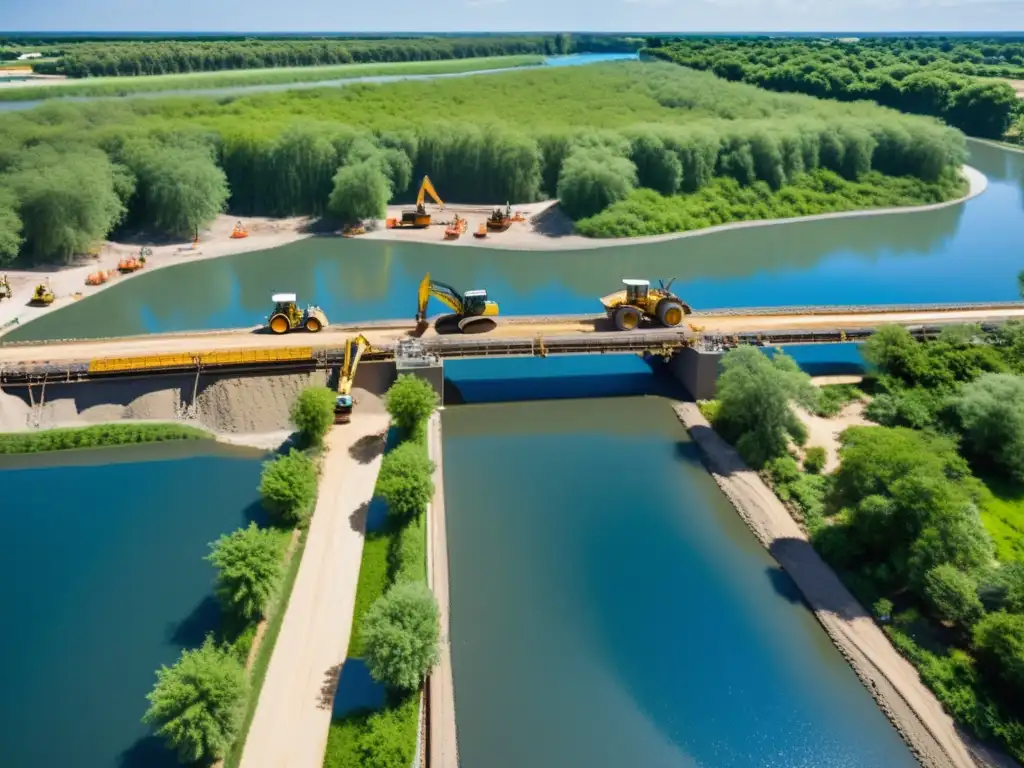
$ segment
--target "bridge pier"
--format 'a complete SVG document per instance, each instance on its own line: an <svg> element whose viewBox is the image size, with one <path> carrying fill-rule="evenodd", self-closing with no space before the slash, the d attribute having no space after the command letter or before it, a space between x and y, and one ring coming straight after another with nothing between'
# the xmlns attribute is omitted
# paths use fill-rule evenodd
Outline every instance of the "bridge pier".
<svg viewBox="0 0 1024 768"><path fill-rule="evenodd" d="M720 362L724 351L707 351L686 347L677 351L667 362L666 368L682 385L695 400L709 400L715 398L717 378L720 372Z"/></svg>

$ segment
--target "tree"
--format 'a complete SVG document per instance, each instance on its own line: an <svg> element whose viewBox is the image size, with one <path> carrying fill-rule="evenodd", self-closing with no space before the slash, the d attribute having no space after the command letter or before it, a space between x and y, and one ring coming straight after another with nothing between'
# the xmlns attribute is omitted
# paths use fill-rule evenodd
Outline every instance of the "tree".
<svg viewBox="0 0 1024 768"><path fill-rule="evenodd" d="M307 521L311 514L316 497L317 479L317 470L313 461L303 453L293 448L288 453L264 464L259 489L263 505L278 522L285 525L299 525Z"/></svg>
<svg viewBox="0 0 1024 768"><path fill-rule="evenodd" d="M384 456L375 491L388 505L388 513L401 520L409 520L422 512L434 494L433 478L434 464L427 456L423 445L415 441L406 441Z"/></svg>
<svg viewBox="0 0 1024 768"><path fill-rule="evenodd" d="M803 463L804 470L811 474L820 474L824 468L826 463L826 453L824 448L820 446L814 446L807 449L804 456Z"/></svg>
<svg viewBox="0 0 1024 768"><path fill-rule="evenodd" d="M408 768L413 758L413 746L415 742L415 731L410 732L409 725L410 719L403 714L400 708L391 708L371 714L358 738L357 747L360 759L360 768Z"/></svg>
<svg viewBox="0 0 1024 768"><path fill-rule="evenodd" d="M715 424L725 438L733 442L745 460L756 467L762 467L769 459L786 454L788 435L799 435L801 426L791 406L792 400L812 408L818 393L807 375L801 372L792 359L781 353L770 359L754 347L742 346L726 353L722 360L722 372L717 383L719 409Z"/></svg>
<svg viewBox="0 0 1024 768"><path fill-rule="evenodd" d="M885 373L911 384L916 381L923 366L923 354L921 346L906 329L900 326L892 325L882 327L865 341L861 348L861 354L867 362Z"/></svg>
<svg viewBox="0 0 1024 768"><path fill-rule="evenodd" d="M0 190L0 265L14 260L17 256L22 243L22 224L17 212L16 200L9 190Z"/></svg>
<svg viewBox="0 0 1024 768"><path fill-rule="evenodd" d="M369 608L363 621L362 636L365 642L367 666L373 678L395 689L411 691L417 688L438 659L439 621L439 610L435 597L426 584L416 581L395 584Z"/></svg>
<svg viewBox="0 0 1024 768"><path fill-rule="evenodd" d="M336 397L335 393L327 387L313 386L303 390L293 403L290 413L291 420L307 443L311 445L320 445L327 431L334 421L334 408Z"/></svg>
<svg viewBox="0 0 1024 768"><path fill-rule="evenodd" d="M948 564L942 564L928 571L925 577L924 594L939 620L964 628L969 629L981 618L984 611L982 604L977 594L977 584L969 575Z"/></svg>
<svg viewBox="0 0 1024 768"><path fill-rule="evenodd" d="M388 204L392 195L392 188L382 163L374 160L368 160L358 163L341 167L333 177L333 187L328 202L328 211L344 222L353 222L365 219L375 219L384 218Z"/></svg>
<svg viewBox="0 0 1024 768"><path fill-rule="evenodd" d="M199 649L184 651L173 667L162 666L157 672L157 682L147 697L150 705L142 721L153 726L157 734L164 738L170 748L176 751L180 762L188 764L200 761L213 761L222 758L234 742L242 723L249 683L242 664L230 652L216 647L210 637Z"/></svg>
<svg viewBox="0 0 1024 768"><path fill-rule="evenodd" d="M409 374L401 374L388 390L385 396L386 406L393 422L402 429L414 430L424 423L439 405L439 398L437 392L425 379Z"/></svg>
<svg viewBox="0 0 1024 768"><path fill-rule="evenodd" d="M278 586L282 575L282 563L279 543L272 531L260 528L252 521L249 526L224 535L211 544L212 552L206 557L217 569L217 594L223 606L243 620L252 621L261 618Z"/></svg>
<svg viewBox="0 0 1024 768"><path fill-rule="evenodd" d="M159 230L169 235L190 236L216 218L225 208L229 193L226 177L207 150L170 147L154 151L140 171L141 189L150 221Z"/></svg>
<svg viewBox="0 0 1024 768"><path fill-rule="evenodd" d="M981 458L992 463L1019 482L1024 482L1024 377L1010 374L987 373L982 375L975 381L964 385L961 395L956 402L956 409L961 421L966 438L972 450Z"/></svg>
<svg viewBox="0 0 1024 768"><path fill-rule="evenodd" d="M876 618L880 621L885 622L890 620L894 606L890 599L885 598L881 598L874 603L873 608L873 612Z"/></svg>
<svg viewBox="0 0 1024 768"><path fill-rule="evenodd" d="M563 209L573 220L595 215L613 203L626 198L637 184L637 167L627 158L610 153L605 149L578 147L570 152L563 164L558 178L557 189L558 198Z"/></svg>
<svg viewBox="0 0 1024 768"><path fill-rule="evenodd" d="M1012 614L1001 611L986 615L973 629L973 643L979 659L986 668L989 676L1012 687L1016 699L1024 695L1024 615Z"/></svg>

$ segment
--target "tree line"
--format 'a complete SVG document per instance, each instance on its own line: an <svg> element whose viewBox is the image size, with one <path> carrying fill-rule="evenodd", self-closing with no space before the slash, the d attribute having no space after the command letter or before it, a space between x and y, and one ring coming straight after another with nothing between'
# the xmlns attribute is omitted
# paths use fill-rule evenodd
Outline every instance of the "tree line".
<svg viewBox="0 0 1024 768"><path fill-rule="evenodd" d="M1024 77L1024 43L987 44L982 42L952 45L949 41L920 40L872 40L852 42L809 40L651 40L644 54L700 70L707 70L727 80L747 82L766 89L849 101L867 99L901 111L937 117L971 135L999 139L1009 130L1022 110L1011 85L978 77Z"/></svg>
<svg viewBox="0 0 1024 768"><path fill-rule="evenodd" d="M58 60L33 64L36 73L79 78L106 76L135 76L278 67L302 67L362 63L421 61L526 54L559 55L588 52L630 52L638 50L643 41L639 38L558 33L553 35L517 35L462 37L426 37L359 39L258 39L207 41L148 40L85 42L63 45Z"/></svg>

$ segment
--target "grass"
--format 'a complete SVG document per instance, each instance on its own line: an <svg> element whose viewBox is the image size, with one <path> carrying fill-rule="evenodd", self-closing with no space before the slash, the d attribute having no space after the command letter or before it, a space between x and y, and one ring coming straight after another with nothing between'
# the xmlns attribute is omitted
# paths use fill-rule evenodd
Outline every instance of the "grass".
<svg viewBox="0 0 1024 768"><path fill-rule="evenodd" d="M983 477L982 479L989 493L982 502L980 511L983 524L995 543L998 558L1005 562L1015 561L1024 563L1024 487L999 478Z"/></svg>
<svg viewBox="0 0 1024 768"><path fill-rule="evenodd" d="M362 618L374 602L385 593L388 583L388 554L391 546L392 534L387 532L368 534L363 549L353 616L353 624L347 656L351 658L360 658L364 652L359 630Z"/></svg>
<svg viewBox="0 0 1024 768"><path fill-rule="evenodd" d="M855 384L835 384L821 386L818 405L815 412L818 416L829 418L838 415L847 404L865 398L864 392Z"/></svg>
<svg viewBox="0 0 1024 768"><path fill-rule="evenodd" d="M331 723L323 768L363 768L366 764L359 752L359 739L367 723L374 713L366 710L352 713L343 719ZM398 721L397 731L400 735L403 751L407 751L402 760L401 765L411 765L413 760L418 726L419 704L419 694L415 693L407 696L395 705L389 707L390 715Z"/></svg>
<svg viewBox="0 0 1024 768"><path fill-rule="evenodd" d="M58 98L65 96L89 96L93 97L118 96L166 91L211 89L238 86L263 85L314 82L382 75L412 75L457 73L541 64L544 60L543 56L524 55L520 56L499 56L452 60L336 65L316 67L291 67L162 75L101 77L78 80L57 81L47 86L28 86L0 90L0 101L23 101Z"/></svg>
<svg viewBox="0 0 1024 768"><path fill-rule="evenodd" d="M172 423L121 423L115 424L105 424L76 428L61 428L21 433L0 433L0 454L23 454L62 450L81 449L178 440L205 440L214 438L211 434L198 428Z"/></svg>

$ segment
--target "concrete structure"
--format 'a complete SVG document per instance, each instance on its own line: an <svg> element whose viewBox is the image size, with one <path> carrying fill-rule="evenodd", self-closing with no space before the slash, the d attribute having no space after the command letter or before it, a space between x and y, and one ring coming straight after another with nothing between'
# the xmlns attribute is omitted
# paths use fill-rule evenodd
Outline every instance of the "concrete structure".
<svg viewBox="0 0 1024 768"><path fill-rule="evenodd" d="M720 362L724 352L720 350L702 350L694 348L685 348L666 360L665 367L669 373L675 377L695 400L709 400L715 397L717 377L720 371Z"/></svg>
<svg viewBox="0 0 1024 768"><path fill-rule="evenodd" d="M444 403L444 377L443 362L439 356L429 351L418 339L406 339L397 342L394 354L394 361L395 375L410 374L423 379L429 383L438 394L439 402Z"/></svg>

